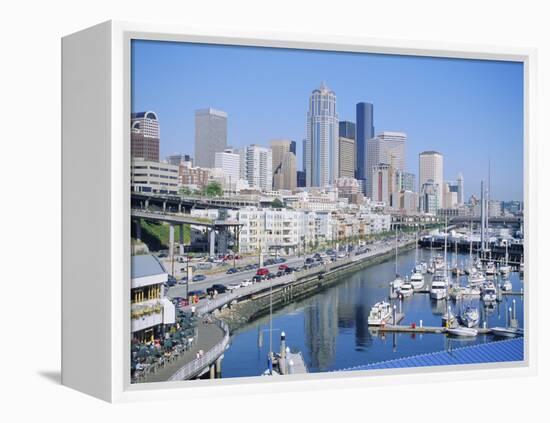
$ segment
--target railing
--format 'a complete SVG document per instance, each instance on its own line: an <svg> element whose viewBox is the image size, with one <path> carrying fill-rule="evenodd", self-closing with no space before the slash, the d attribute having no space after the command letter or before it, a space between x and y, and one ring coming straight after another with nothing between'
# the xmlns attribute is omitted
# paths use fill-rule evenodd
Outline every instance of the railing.
<svg viewBox="0 0 550 423"><path fill-rule="evenodd" d="M190 362L183 366L169 378L169 381L187 380L195 376L221 356L228 346L230 337L229 334L229 329L226 323L220 320L215 320L215 323L220 329L224 331L224 336L220 342L219 342L202 356Z"/></svg>

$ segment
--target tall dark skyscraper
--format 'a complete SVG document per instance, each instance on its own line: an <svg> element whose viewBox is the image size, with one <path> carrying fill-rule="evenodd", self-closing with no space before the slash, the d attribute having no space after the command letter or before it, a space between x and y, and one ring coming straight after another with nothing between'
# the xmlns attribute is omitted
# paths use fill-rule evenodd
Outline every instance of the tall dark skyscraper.
<svg viewBox="0 0 550 423"><path fill-rule="evenodd" d="M371 103L361 102L356 104L356 178L360 180L366 180L372 169L367 169L367 141L374 137L373 104Z"/></svg>
<svg viewBox="0 0 550 423"><path fill-rule="evenodd" d="M290 149L289 151L293 153L294 153L295 157L296 155L296 141L290 141Z"/></svg>
<svg viewBox="0 0 550 423"><path fill-rule="evenodd" d="M356 125L354 122L348 121L340 121L339 124L339 137L341 137L355 140L356 138Z"/></svg>

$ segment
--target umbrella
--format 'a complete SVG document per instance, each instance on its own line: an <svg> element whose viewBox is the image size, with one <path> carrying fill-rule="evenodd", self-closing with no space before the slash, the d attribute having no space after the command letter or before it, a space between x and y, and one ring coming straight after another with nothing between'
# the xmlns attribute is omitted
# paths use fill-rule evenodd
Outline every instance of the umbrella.
<svg viewBox="0 0 550 423"><path fill-rule="evenodd" d="M168 348L172 348L173 344L171 340L166 340L164 344L164 347L170 349Z"/></svg>
<svg viewBox="0 0 550 423"><path fill-rule="evenodd" d="M148 348L146 347L140 348L137 352L136 356L139 358L145 358L149 356L150 354L150 352Z"/></svg>

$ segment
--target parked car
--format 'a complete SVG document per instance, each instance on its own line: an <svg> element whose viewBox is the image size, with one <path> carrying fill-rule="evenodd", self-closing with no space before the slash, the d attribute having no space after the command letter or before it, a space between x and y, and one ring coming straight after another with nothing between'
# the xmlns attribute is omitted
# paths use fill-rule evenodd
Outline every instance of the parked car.
<svg viewBox="0 0 550 423"><path fill-rule="evenodd" d="M280 277L284 275L284 272L281 270L276 273L276 277Z"/></svg>
<svg viewBox="0 0 550 423"><path fill-rule="evenodd" d="M287 269L288 267L288 265L286 264L283 264L279 265L278 269L280 270L284 270L283 271Z"/></svg>
<svg viewBox="0 0 550 423"><path fill-rule="evenodd" d="M227 270L226 273L227 274L233 274L238 272L239 271L235 268L231 268Z"/></svg>
<svg viewBox="0 0 550 423"><path fill-rule="evenodd" d="M246 287L252 285L252 279L245 279L240 283L241 287Z"/></svg>
<svg viewBox="0 0 550 423"><path fill-rule="evenodd" d="M262 280L262 276L258 275L255 275L252 279L252 280L254 283L259 282L263 281Z"/></svg>
<svg viewBox="0 0 550 423"><path fill-rule="evenodd" d="M177 282L176 278L171 275L168 275L168 278L166 284L170 287L175 286Z"/></svg>
<svg viewBox="0 0 550 423"><path fill-rule="evenodd" d="M203 281L207 278L205 277L207 276L200 274L193 276L192 281L194 282L198 282Z"/></svg>
<svg viewBox="0 0 550 423"><path fill-rule="evenodd" d="M188 296L191 297L197 296L199 299L206 298L207 294L204 290L193 290L188 292Z"/></svg>
<svg viewBox="0 0 550 423"><path fill-rule="evenodd" d="M263 276L265 276L269 274L270 273L269 269L265 268L261 268L257 270L256 275Z"/></svg>
<svg viewBox="0 0 550 423"><path fill-rule="evenodd" d="M285 274L289 274L294 272L296 270L292 267L287 267L284 271Z"/></svg>
<svg viewBox="0 0 550 423"><path fill-rule="evenodd" d="M228 285L227 284L227 289L232 292L233 291L240 288L241 287L241 283L237 282L235 282Z"/></svg>
<svg viewBox="0 0 550 423"><path fill-rule="evenodd" d="M270 274L269 272L266 276L266 279L270 280L275 278L276 276L275 274L270 272Z"/></svg>
<svg viewBox="0 0 550 423"><path fill-rule="evenodd" d="M221 284L214 284L206 290L208 294L208 295L212 295L214 292L215 291L219 294L224 293L227 291L227 287L225 285Z"/></svg>

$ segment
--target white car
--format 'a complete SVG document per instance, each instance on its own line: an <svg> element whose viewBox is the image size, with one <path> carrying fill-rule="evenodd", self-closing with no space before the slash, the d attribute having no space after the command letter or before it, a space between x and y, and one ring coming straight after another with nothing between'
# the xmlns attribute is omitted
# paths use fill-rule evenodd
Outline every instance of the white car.
<svg viewBox="0 0 550 423"><path fill-rule="evenodd" d="M244 287L251 286L253 283L251 279L245 279L240 283L240 287Z"/></svg>
<svg viewBox="0 0 550 423"><path fill-rule="evenodd" d="M229 291L234 291L236 289L240 288L242 286L241 283L235 282L236 283L232 283L226 286Z"/></svg>

